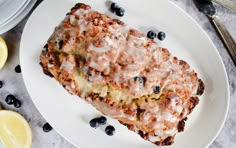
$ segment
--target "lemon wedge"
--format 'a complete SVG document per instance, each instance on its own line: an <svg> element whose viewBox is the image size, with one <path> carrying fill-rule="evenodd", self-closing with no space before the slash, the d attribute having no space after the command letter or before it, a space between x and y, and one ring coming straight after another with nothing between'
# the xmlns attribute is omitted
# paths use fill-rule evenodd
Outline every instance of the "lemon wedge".
<svg viewBox="0 0 236 148"><path fill-rule="evenodd" d="M8 55L8 51L7 46L3 38L1 36L0 38L0 69L5 65Z"/></svg>
<svg viewBox="0 0 236 148"><path fill-rule="evenodd" d="M3 145L6 148L30 148L32 143L32 134L31 129L27 121L19 114L15 112L6 110L0 110L0 141Z"/></svg>

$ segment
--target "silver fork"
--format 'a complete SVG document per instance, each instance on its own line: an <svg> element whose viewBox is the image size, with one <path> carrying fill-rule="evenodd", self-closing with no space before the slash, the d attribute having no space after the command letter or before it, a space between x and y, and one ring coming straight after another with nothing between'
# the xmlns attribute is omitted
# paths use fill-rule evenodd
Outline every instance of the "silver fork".
<svg viewBox="0 0 236 148"><path fill-rule="evenodd" d="M234 0L212 0L212 1L221 5L227 8L236 12L236 1Z"/></svg>

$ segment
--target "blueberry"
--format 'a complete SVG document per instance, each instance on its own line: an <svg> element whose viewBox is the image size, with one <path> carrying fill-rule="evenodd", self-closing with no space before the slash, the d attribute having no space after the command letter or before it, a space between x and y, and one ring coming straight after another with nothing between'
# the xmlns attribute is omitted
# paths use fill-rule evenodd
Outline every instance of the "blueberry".
<svg viewBox="0 0 236 148"><path fill-rule="evenodd" d="M103 117L98 118L98 122L100 125L104 125L108 122L107 121L106 117L102 116Z"/></svg>
<svg viewBox="0 0 236 148"><path fill-rule="evenodd" d="M98 118L95 118L91 120L90 121L89 123L92 128L98 128L99 124Z"/></svg>
<svg viewBox="0 0 236 148"><path fill-rule="evenodd" d="M61 49L62 49L64 42L63 40L60 40L58 44L58 48Z"/></svg>
<svg viewBox="0 0 236 148"><path fill-rule="evenodd" d="M120 7L115 11L116 15L121 17L124 16L125 11L124 8Z"/></svg>
<svg viewBox="0 0 236 148"><path fill-rule="evenodd" d="M16 99L13 95L12 96L11 94L7 96L5 100L5 102L9 105L15 104L14 103Z"/></svg>
<svg viewBox="0 0 236 148"><path fill-rule="evenodd" d="M115 132L115 128L112 126L110 125L105 128L105 133L109 136L113 136Z"/></svg>
<svg viewBox="0 0 236 148"><path fill-rule="evenodd" d="M114 3L112 3L110 8L112 12L114 12L119 8L118 4Z"/></svg>
<svg viewBox="0 0 236 148"><path fill-rule="evenodd" d="M153 91L155 94L159 94L160 92L160 86L155 86L153 90Z"/></svg>
<svg viewBox="0 0 236 148"><path fill-rule="evenodd" d="M166 34L165 33L161 31L161 32L158 33L157 38L162 41L163 40L166 38Z"/></svg>
<svg viewBox="0 0 236 148"><path fill-rule="evenodd" d="M21 73L21 69L20 65L17 65L15 68L15 72L17 73Z"/></svg>
<svg viewBox="0 0 236 148"><path fill-rule="evenodd" d="M152 39L156 38L157 34L153 31L149 31L147 34L147 37L151 39Z"/></svg>
<svg viewBox="0 0 236 148"><path fill-rule="evenodd" d="M15 108L20 108L21 106L21 101L17 99L15 99L14 103L13 103Z"/></svg>
<svg viewBox="0 0 236 148"><path fill-rule="evenodd" d="M141 76L136 76L135 78L134 76L134 81L138 81L140 83L140 87L143 87L145 85L146 79L145 77Z"/></svg>
<svg viewBox="0 0 236 148"><path fill-rule="evenodd" d="M101 76L104 76L104 72L101 72Z"/></svg>
<svg viewBox="0 0 236 148"><path fill-rule="evenodd" d="M48 44L45 44L44 48L47 53L48 51Z"/></svg>
<svg viewBox="0 0 236 148"><path fill-rule="evenodd" d="M53 129L49 123L47 123L43 125L43 131L45 132L49 132Z"/></svg>
<svg viewBox="0 0 236 148"><path fill-rule="evenodd" d="M145 77L141 76L138 76L134 77L135 82L136 81L139 81L140 83L144 83L144 81Z"/></svg>
<svg viewBox="0 0 236 148"><path fill-rule="evenodd" d="M0 88L4 87L3 86L3 82L1 80L0 82Z"/></svg>

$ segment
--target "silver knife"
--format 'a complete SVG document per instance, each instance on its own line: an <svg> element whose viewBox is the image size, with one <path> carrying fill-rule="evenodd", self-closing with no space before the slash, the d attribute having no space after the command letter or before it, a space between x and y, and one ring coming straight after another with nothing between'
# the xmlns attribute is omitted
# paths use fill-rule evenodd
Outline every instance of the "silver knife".
<svg viewBox="0 0 236 148"><path fill-rule="evenodd" d="M216 14L216 9L211 1L203 0L194 0L195 3L199 10L205 14L205 15L209 17L209 18L212 22L219 34L220 35L223 42L227 48L230 55L236 67L236 43L235 41L225 26L221 21L217 15Z"/></svg>
<svg viewBox="0 0 236 148"><path fill-rule="evenodd" d="M236 1L232 0L212 0L212 1L225 7L236 12Z"/></svg>

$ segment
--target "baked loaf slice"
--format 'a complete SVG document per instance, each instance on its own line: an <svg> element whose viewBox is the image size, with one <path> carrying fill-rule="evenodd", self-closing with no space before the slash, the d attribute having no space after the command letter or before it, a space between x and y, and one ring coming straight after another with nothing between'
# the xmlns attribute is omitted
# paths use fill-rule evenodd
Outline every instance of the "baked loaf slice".
<svg viewBox="0 0 236 148"><path fill-rule="evenodd" d="M54 32L49 39L42 52L40 58L40 63L45 74L54 78L68 91L73 95L77 95L93 105L98 110L104 114L118 120L130 129L138 134L144 139L149 141L157 145L169 145L173 143L175 135L179 132L183 131L187 115L190 114L199 101L198 96L203 94L204 88L204 83L198 77L195 71L184 61L172 56L168 50L159 46L154 40L149 39L142 33L128 26L120 20L113 19L105 15L91 9L89 5L79 3L74 6Z"/></svg>

